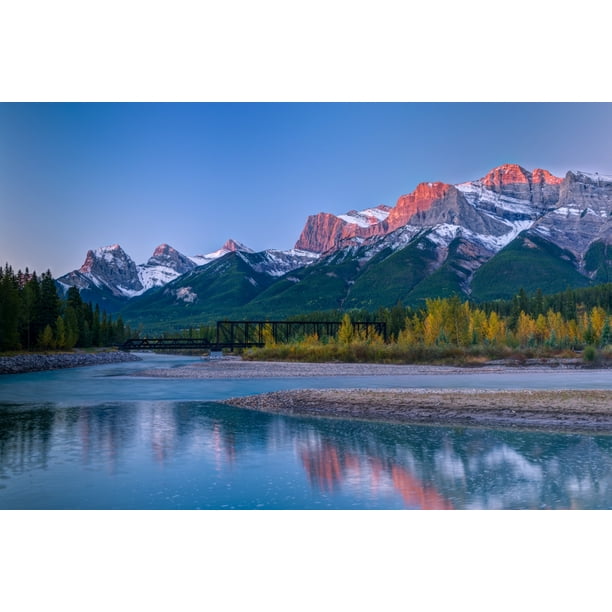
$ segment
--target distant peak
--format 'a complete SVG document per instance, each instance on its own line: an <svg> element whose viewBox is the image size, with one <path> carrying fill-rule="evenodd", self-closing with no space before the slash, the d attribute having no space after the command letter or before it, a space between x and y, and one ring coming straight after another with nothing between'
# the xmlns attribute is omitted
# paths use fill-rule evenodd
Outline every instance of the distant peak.
<svg viewBox="0 0 612 612"><path fill-rule="evenodd" d="M103 246L96 249L95 248L95 253L98 254L103 253L118 252L122 252L123 250L119 244L113 244L111 245Z"/></svg>
<svg viewBox="0 0 612 612"><path fill-rule="evenodd" d="M176 252L176 249L165 243L161 244L162 245L157 246L153 253L153 257L155 257L169 254L170 253Z"/></svg>
<svg viewBox="0 0 612 612"><path fill-rule="evenodd" d="M108 264L112 262L125 262L125 265L133 264L130 257L124 251L119 244L115 244L97 248L94 250L88 250L85 261L79 271L83 273L90 273L94 267L100 265L101 262Z"/></svg>
<svg viewBox="0 0 612 612"><path fill-rule="evenodd" d="M233 252L239 251L242 252L254 252L243 244L231 238L226 241L222 247L222 249Z"/></svg>

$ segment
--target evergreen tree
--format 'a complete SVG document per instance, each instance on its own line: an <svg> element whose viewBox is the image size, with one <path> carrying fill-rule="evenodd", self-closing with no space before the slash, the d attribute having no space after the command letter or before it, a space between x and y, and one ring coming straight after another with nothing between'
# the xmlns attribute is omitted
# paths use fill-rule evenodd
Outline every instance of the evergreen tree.
<svg viewBox="0 0 612 612"><path fill-rule="evenodd" d="M524 289L520 288L518 295L518 302L519 312L523 312L528 313L530 312L530 306L528 297Z"/></svg>
<svg viewBox="0 0 612 612"><path fill-rule="evenodd" d="M0 272L0 350L7 350L16 349L20 348L18 324L19 320L19 294L17 280L12 269L7 263L4 270Z"/></svg>
<svg viewBox="0 0 612 612"><path fill-rule="evenodd" d="M109 329L108 318L105 310L102 314L102 318L100 326L100 346L109 346L110 333Z"/></svg>
<svg viewBox="0 0 612 612"><path fill-rule="evenodd" d="M73 306L67 305L65 311L66 342L66 347L70 349L77 345L79 338L79 331L77 315Z"/></svg>
<svg viewBox="0 0 612 612"><path fill-rule="evenodd" d="M40 348L47 350L55 348L55 341L53 331L51 325L46 325L44 329L39 338L39 344Z"/></svg>
<svg viewBox="0 0 612 612"><path fill-rule="evenodd" d="M532 311L533 316L536 317L540 315L544 314L544 300L542 292L540 288L538 288L535 295L534 299L534 303Z"/></svg>
<svg viewBox="0 0 612 612"><path fill-rule="evenodd" d="M21 294L21 343L28 351L32 348L36 341L42 329L39 318L40 314L40 286L38 278L35 271L29 278L23 287Z"/></svg>
<svg viewBox="0 0 612 612"><path fill-rule="evenodd" d="M55 344L56 348L61 349L67 348L67 344L66 327L65 322L62 316L58 316L55 326Z"/></svg>
<svg viewBox="0 0 612 612"><path fill-rule="evenodd" d="M48 325L53 326L60 314L60 299L57 293L55 282L52 277L50 271L47 271L42 277L40 291L40 326L43 328Z"/></svg>
<svg viewBox="0 0 612 612"><path fill-rule="evenodd" d="M101 346L100 320L100 309L98 304L96 304L93 314L92 323L92 344L95 346Z"/></svg>
<svg viewBox="0 0 612 612"><path fill-rule="evenodd" d="M126 338L125 333L125 326L122 318L119 314L117 320L115 323L115 329L114 340L116 344L120 344L124 342ZM190 338L193 331L190 327Z"/></svg>

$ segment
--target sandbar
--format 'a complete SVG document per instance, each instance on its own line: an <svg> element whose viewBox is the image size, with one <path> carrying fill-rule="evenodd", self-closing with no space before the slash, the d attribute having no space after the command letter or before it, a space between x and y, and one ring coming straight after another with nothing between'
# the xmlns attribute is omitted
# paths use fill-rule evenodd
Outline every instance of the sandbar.
<svg viewBox="0 0 612 612"><path fill-rule="evenodd" d="M471 389L393 389L306 389L281 391L228 399L220 403L270 413L297 416L378 421L401 423L442 425L463 425L492 427L605 432L612 432L612 390L515 390L507 391Z"/></svg>

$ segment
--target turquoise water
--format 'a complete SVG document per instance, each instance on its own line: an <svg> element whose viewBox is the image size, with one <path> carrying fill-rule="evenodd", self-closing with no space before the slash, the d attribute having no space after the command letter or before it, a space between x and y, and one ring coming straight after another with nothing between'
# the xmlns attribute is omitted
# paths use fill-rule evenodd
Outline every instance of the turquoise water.
<svg viewBox="0 0 612 612"><path fill-rule="evenodd" d="M378 386L520 388L562 385L566 388L610 388L610 376L605 372L567 372L527 376L509 373L499 376L476 374L388 377L240 380L179 380L130 378L122 374L151 366L153 361L165 367L185 364L188 358L150 357L143 363L104 366L0 377L0 508L89 509L358 509L605 508L612 508L612 436L532 432L458 427L428 427L283 417L214 404L211 400L275 389L298 387Z"/></svg>

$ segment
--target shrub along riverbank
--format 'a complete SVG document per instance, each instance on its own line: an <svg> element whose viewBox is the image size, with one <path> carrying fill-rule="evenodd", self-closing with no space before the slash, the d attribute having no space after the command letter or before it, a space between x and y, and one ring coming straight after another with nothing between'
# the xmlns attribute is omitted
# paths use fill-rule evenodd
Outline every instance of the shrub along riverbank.
<svg viewBox="0 0 612 612"><path fill-rule="evenodd" d="M334 342L318 343L308 340L284 345L275 345L244 351L242 355L243 359L254 361L287 361L320 363L329 362L401 364L427 364L465 366L475 367L497 361L501 361L513 365L532 365L540 363L572 365L578 367L612 367L612 350L591 350L579 352L546 348L540 349L513 349L509 347L476 346L466 347L441 346L429 347L419 345L407 346L396 343L386 344L379 342L353 342L347 345Z"/></svg>

